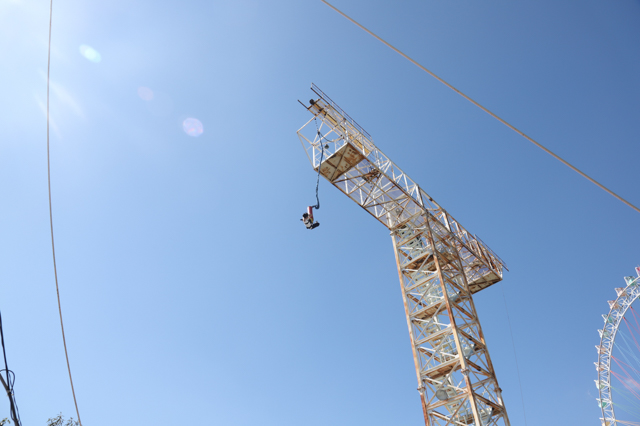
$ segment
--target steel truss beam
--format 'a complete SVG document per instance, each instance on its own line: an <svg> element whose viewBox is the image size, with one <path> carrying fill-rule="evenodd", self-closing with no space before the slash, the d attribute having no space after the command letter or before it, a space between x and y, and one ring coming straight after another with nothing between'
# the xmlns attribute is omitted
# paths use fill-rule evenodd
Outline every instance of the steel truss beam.
<svg viewBox="0 0 640 426"><path fill-rule="evenodd" d="M297 132L313 168L390 230L394 247L425 421L426 426L467 425L510 425L472 297L477 292L501 280L504 262L476 236L466 230L374 145L371 136L315 85L311 88L318 96L307 109L315 116Z"/></svg>
<svg viewBox="0 0 640 426"><path fill-rule="evenodd" d="M460 254L462 246L452 233L430 213L419 213L392 229L392 236L419 385L419 389L427 425L510 425L474 304L465 271L465 263Z"/></svg>

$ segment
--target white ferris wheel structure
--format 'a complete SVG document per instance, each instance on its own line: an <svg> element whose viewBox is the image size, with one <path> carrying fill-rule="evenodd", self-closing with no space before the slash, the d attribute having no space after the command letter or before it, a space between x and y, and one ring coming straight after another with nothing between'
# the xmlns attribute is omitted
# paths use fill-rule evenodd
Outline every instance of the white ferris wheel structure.
<svg viewBox="0 0 640 426"><path fill-rule="evenodd" d="M631 308L635 319L635 313L631 307L633 303L640 297L640 267L636 267L636 277L630 276L625 277L626 287L616 288L617 298L608 302L610 309L608 314L603 315L604 321L604 328L598 331L600 335L600 344L596 346L599 360L595 363L599 378L595 381L599 392L597 400L602 413L601 421L602 426L635 425L640 426L640 422L616 418L615 407L619 406L618 401L614 404L612 393L615 388L612 384L612 378L621 379L612 369L612 360L621 365L614 354L614 348L616 348L616 337L622 324L626 322L625 315ZM640 389L637 388L638 382L634 380L630 385L625 383L636 397L640 394ZM636 371L634 366L627 366ZM638 392L633 392L635 388Z"/></svg>

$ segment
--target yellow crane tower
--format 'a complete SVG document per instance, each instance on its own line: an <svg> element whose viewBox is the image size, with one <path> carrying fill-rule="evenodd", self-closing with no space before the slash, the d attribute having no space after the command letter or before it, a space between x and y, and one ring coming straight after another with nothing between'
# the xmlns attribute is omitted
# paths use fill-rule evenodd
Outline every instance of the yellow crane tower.
<svg viewBox="0 0 640 426"><path fill-rule="evenodd" d="M467 425L481 426L510 424L475 307L472 295L500 281L506 264L477 237L465 229L373 144L371 136L313 83L311 88L317 97L304 107L314 115L297 133L311 163L315 170L389 229L393 243L425 422L426 426Z"/></svg>

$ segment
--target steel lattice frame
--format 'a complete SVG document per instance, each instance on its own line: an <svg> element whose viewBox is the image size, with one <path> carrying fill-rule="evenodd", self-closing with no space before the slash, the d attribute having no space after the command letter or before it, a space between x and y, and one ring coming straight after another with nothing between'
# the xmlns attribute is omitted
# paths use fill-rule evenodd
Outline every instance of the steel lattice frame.
<svg viewBox="0 0 640 426"><path fill-rule="evenodd" d="M613 301L609 301L610 309L609 313L603 316L605 325L602 330L598 330L601 337L600 343L596 348L598 352L598 360L595 364L598 372L598 379L595 381L599 391L598 404L602 411L602 416L601 421L603 426L612 426L617 425L611 392L610 380L611 372L611 361L616 335L626 313L629 308L640 295L640 268L637 267L638 277L625 277L627 286L623 288L616 288L617 298Z"/></svg>
<svg viewBox="0 0 640 426"><path fill-rule="evenodd" d="M477 292L501 280L504 262L478 238L468 232L372 143L371 136L313 84L312 89L319 97L307 109L315 116L297 132L313 167L339 189L383 224L390 230L394 247L425 421L427 426L466 425L510 425L472 297Z"/></svg>

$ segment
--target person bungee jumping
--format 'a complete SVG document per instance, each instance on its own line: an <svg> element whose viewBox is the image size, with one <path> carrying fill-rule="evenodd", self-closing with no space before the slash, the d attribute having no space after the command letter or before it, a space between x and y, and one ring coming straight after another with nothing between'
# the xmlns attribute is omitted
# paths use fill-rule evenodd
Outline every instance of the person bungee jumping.
<svg viewBox="0 0 640 426"><path fill-rule="evenodd" d="M318 222L314 222L313 213L312 208L313 210L313 206L310 206L307 208L307 212L303 213L301 221L303 221L303 222L307 229L313 229L317 228L320 224Z"/></svg>
<svg viewBox="0 0 640 426"><path fill-rule="evenodd" d="M307 212L302 214L302 219L300 219L304 224L306 228L310 230L316 228L320 225L318 222L314 222L313 211L314 207L317 211L320 207L320 203L318 194L320 171L323 162L324 156L324 152L325 148L328 148L328 144L323 146L322 143L323 136L320 131L317 124L317 119L316 122L316 128L318 136L318 143L320 147L321 152L316 182L316 200L317 202L315 206L307 206ZM317 145L314 149L314 157L315 155L315 151ZM313 101L310 103L313 105Z"/></svg>

